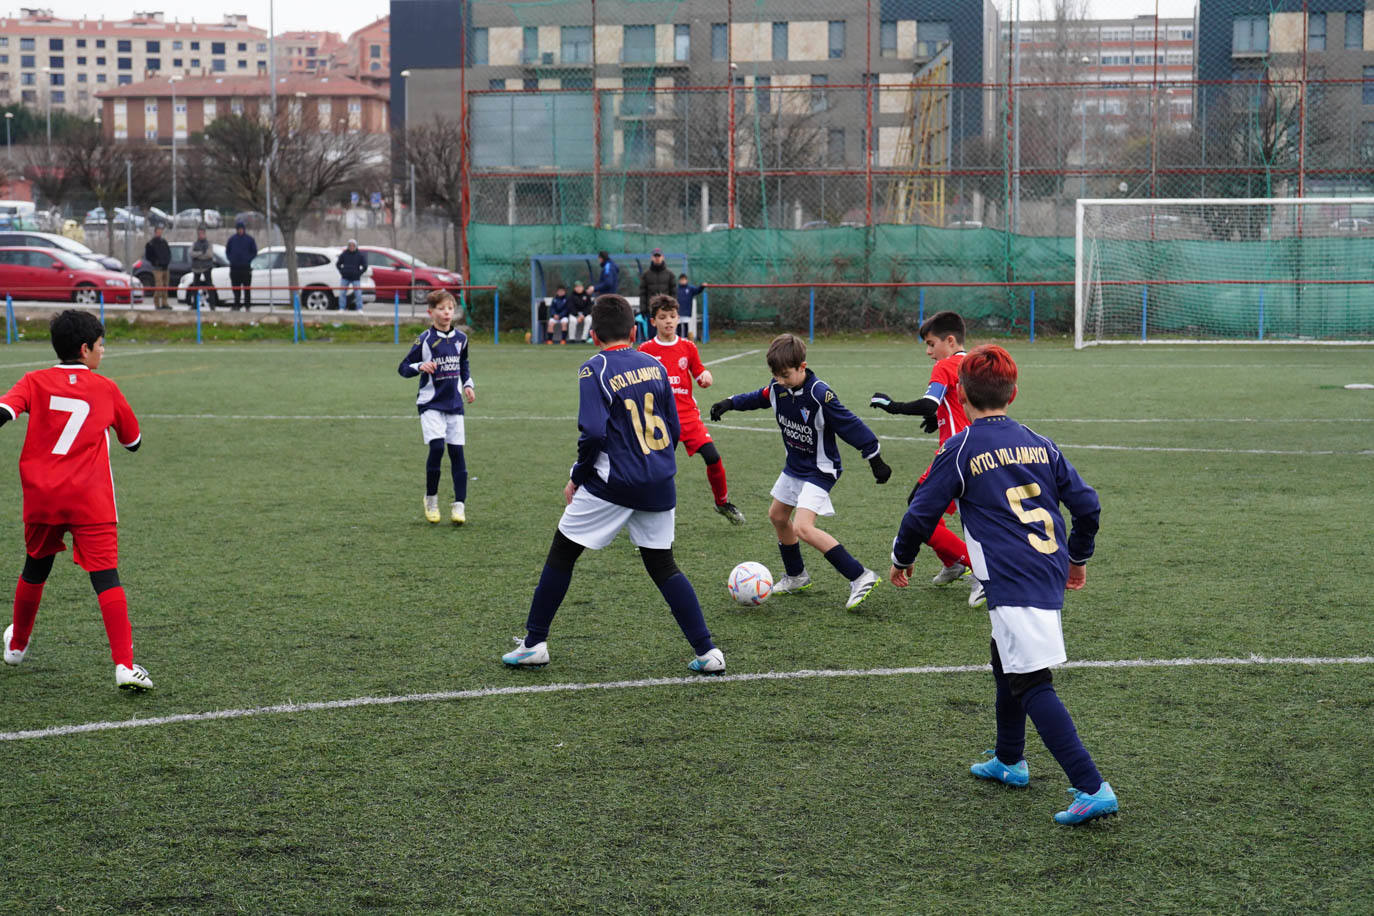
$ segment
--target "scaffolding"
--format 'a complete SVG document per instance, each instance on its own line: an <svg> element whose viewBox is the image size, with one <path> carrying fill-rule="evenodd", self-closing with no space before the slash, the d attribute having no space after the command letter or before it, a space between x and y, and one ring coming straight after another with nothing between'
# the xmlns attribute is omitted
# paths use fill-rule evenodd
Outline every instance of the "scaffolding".
<svg viewBox="0 0 1374 916"><path fill-rule="evenodd" d="M892 163L893 169L904 170L900 178L889 185L886 221L897 224L945 225L946 174L950 165L951 137L950 102L953 67L952 45L946 43L931 59L917 68L908 91L905 115L898 135Z"/></svg>

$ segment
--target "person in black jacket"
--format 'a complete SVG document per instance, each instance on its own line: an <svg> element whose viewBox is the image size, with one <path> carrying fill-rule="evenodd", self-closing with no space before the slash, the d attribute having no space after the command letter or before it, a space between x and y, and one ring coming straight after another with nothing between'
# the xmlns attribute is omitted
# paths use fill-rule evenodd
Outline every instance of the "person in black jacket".
<svg viewBox="0 0 1374 916"><path fill-rule="evenodd" d="M171 307L167 301L167 292L170 276L169 270L171 258L170 246L163 236L163 227L157 226L154 230L154 236L145 244L144 261L153 268L154 302L156 309L167 309Z"/></svg>
<svg viewBox="0 0 1374 916"><path fill-rule="evenodd" d="M351 310L362 310L362 294L361 279L368 269L365 254L358 250L356 239L349 239L345 250L341 252L335 264L343 281L339 299L340 309L348 309L347 301L350 288L354 290L354 305Z"/></svg>
<svg viewBox="0 0 1374 916"><path fill-rule="evenodd" d="M258 252L255 240L246 230L246 223L242 220L237 220L235 227L235 232L226 242L226 256L230 266L229 275L234 300L233 309L239 310L241 299L245 308L251 309L252 272L252 263Z"/></svg>
<svg viewBox="0 0 1374 916"><path fill-rule="evenodd" d="M676 288L676 280L666 263L661 249L656 248L652 250L650 267L641 274L640 293L640 317L637 321L641 328L641 341L646 341L654 335L650 332L651 320L650 303L655 295L675 296Z"/></svg>
<svg viewBox="0 0 1374 916"><path fill-rule="evenodd" d="M215 265L213 248L206 234L206 229L202 226L197 229L197 238L190 249L191 265L193 279L187 293L188 303L193 309L197 307L204 290L213 290L211 282L211 271ZM213 309L216 303L215 297L211 296L204 301Z"/></svg>

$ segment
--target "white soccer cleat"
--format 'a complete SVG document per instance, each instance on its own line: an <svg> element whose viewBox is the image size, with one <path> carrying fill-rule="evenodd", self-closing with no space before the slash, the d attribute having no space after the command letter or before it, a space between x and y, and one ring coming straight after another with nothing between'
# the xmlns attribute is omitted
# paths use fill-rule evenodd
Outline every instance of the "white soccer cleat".
<svg viewBox="0 0 1374 916"><path fill-rule="evenodd" d="M550 658L546 641L527 647L523 637L515 638L516 648L502 656L502 662L506 665L512 667L541 667L549 663Z"/></svg>
<svg viewBox="0 0 1374 916"><path fill-rule="evenodd" d="M4 630L3 637L3 646L4 650L3 657L6 664L13 666L19 665L23 660L26 654L28 646L23 649L17 650L11 650L10 644L14 628L12 623Z"/></svg>
<svg viewBox="0 0 1374 916"><path fill-rule="evenodd" d="M941 571L934 576L931 581L932 585L939 586L947 585L956 581L962 577L971 574L971 569L968 567L956 562L955 564L943 567Z"/></svg>
<svg viewBox="0 0 1374 916"><path fill-rule="evenodd" d="M688 668L694 673L708 675L720 675L725 673L725 661L722 650L718 647L714 647L705 654L698 656L688 664Z"/></svg>
<svg viewBox="0 0 1374 916"><path fill-rule="evenodd" d="M465 505L463 501L455 501L451 504L450 521L455 526L462 526L465 522Z"/></svg>
<svg viewBox="0 0 1374 916"><path fill-rule="evenodd" d="M865 568L863 573L851 583L851 590L849 598L845 606L847 610L853 610L866 599L880 579L875 572L869 569Z"/></svg>
<svg viewBox="0 0 1374 916"><path fill-rule="evenodd" d="M116 684L119 689L140 692L150 690L154 688L153 682L146 671L141 665L136 664L131 667L116 664L115 677Z"/></svg>
<svg viewBox="0 0 1374 916"><path fill-rule="evenodd" d="M969 605L974 608L985 607L987 600L983 583L975 578L972 580L971 591L968 601Z"/></svg>
<svg viewBox="0 0 1374 916"><path fill-rule="evenodd" d="M777 594L795 593L810 587L811 579L808 572L804 571L797 576L785 575L774 583L772 593Z"/></svg>
<svg viewBox="0 0 1374 916"><path fill-rule="evenodd" d="M427 521L432 524L440 523L441 517L438 506L438 500L437 495L426 495L424 498L424 514Z"/></svg>

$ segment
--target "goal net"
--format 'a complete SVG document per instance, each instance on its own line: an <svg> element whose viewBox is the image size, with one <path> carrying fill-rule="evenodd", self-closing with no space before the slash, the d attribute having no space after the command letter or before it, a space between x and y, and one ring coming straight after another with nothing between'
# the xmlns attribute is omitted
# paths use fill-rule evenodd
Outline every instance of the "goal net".
<svg viewBox="0 0 1374 916"><path fill-rule="evenodd" d="M1111 343L1165 343L1198 342L1374 343L1374 198L1270 198L1262 199L1083 199L1077 203L1075 251L1075 347Z"/></svg>

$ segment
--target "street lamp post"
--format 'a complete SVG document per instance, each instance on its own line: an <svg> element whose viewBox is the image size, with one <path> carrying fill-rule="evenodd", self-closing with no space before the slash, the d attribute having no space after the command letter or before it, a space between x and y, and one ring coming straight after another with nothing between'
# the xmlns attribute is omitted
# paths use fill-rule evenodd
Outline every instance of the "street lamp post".
<svg viewBox="0 0 1374 916"><path fill-rule="evenodd" d="M7 159L12 160L11 127L11 123L14 117L14 112L5 112L6 138Z"/></svg>
<svg viewBox="0 0 1374 916"><path fill-rule="evenodd" d="M414 186L413 169L410 165L408 128L409 124L409 79L412 73L408 68L400 72L403 79L404 118L403 125L403 141L405 148L405 157L410 175L411 190L412 228L415 229L414 200Z"/></svg>
<svg viewBox="0 0 1374 916"><path fill-rule="evenodd" d="M46 133L47 145L50 149L51 143L51 67L43 67L42 71L45 75L46 121Z"/></svg>
<svg viewBox="0 0 1374 916"><path fill-rule="evenodd" d="M1081 94L1080 108L1081 122L1081 153L1080 198L1086 198L1086 169L1087 165L1086 148L1086 92L1087 84L1085 76ZM1090 58L1085 55L1080 58L1080 63L1086 67L1090 62Z"/></svg>
<svg viewBox="0 0 1374 916"><path fill-rule="evenodd" d="M295 129L300 130L304 128L304 100L308 98L307 92L297 90L294 94L296 101L296 120Z"/></svg>
<svg viewBox="0 0 1374 916"><path fill-rule="evenodd" d="M172 140L171 149L171 193L172 216L174 224L178 210L177 179L177 110L175 82L180 79L180 75L173 75L168 78L171 92L171 112L172 116L171 135Z"/></svg>

